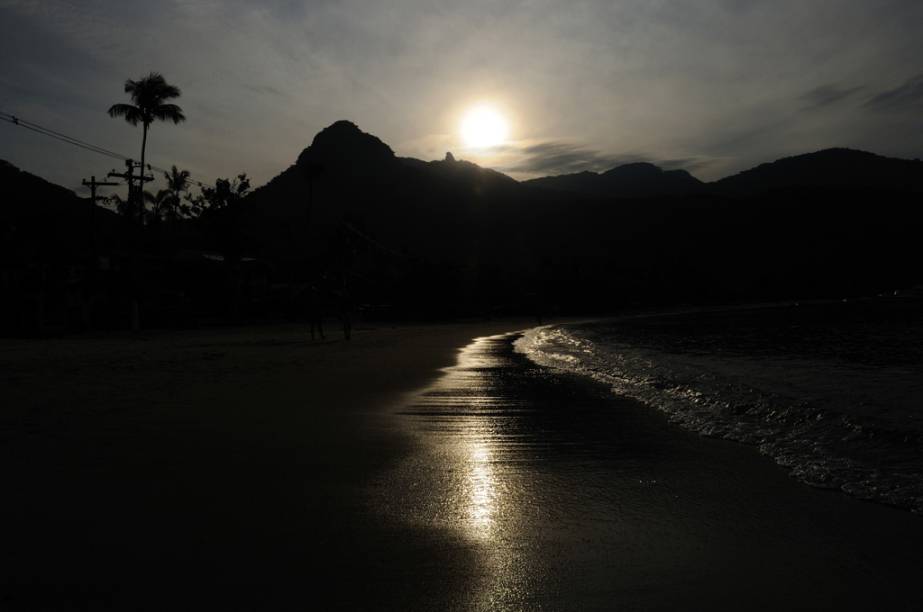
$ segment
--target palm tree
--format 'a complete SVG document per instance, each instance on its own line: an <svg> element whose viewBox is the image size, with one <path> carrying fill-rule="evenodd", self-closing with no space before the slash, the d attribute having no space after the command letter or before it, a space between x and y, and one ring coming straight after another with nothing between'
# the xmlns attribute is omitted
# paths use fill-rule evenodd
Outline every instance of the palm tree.
<svg viewBox="0 0 923 612"><path fill-rule="evenodd" d="M174 221L178 219L182 216L182 194L188 190L190 181L190 172L187 170L179 170L174 164L168 172L164 172L164 178L167 185L166 190L169 194L163 214L167 218Z"/></svg>
<svg viewBox="0 0 923 612"><path fill-rule="evenodd" d="M179 170L174 164L169 172L163 172L168 185L168 189L177 193L185 191L188 188L190 180L190 172L187 170Z"/></svg>
<svg viewBox="0 0 923 612"><path fill-rule="evenodd" d="M130 125L137 126L140 122L143 127L143 133L141 155L141 173L143 178L146 158L146 142L150 124L156 120L163 121L172 121L175 125L186 119L180 107L167 101L178 97L182 94L177 87L167 83L162 75L153 71L149 75L138 80L127 80L123 90L130 95L132 104L120 103L112 105L107 112L112 117L123 117ZM139 195L143 189L143 179L142 186L138 191Z"/></svg>
<svg viewBox="0 0 923 612"><path fill-rule="evenodd" d="M130 220L136 216L136 212L130 199L123 199L117 194L108 195L108 201L111 206L115 207L116 211Z"/></svg>
<svg viewBox="0 0 923 612"><path fill-rule="evenodd" d="M147 216L149 225L160 221L162 217L167 217L172 204L173 194L169 189L161 189L154 194L148 191L143 191L143 199L145 203L151 204L152 210Z"/></svg>

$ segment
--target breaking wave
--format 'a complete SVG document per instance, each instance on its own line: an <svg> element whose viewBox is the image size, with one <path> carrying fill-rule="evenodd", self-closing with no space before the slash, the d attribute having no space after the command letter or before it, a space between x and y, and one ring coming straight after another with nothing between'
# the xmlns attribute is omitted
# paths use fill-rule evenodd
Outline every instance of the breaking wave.
<svg viewBox="0 0 923 612"><path fill-rule="evenodd" d="M615 394L632 397L667 414L671 421L701 434L751 444L789 470L794 477L813 486L838 489L856 497L893 505L919 513L923 510L923 425L919 418L919 388L907 368L872 368L798 356L725 355L714 351L696 353L680 350L651 349L627 343L619 337L620 326L600 323L540 327L529 331L516 342L516 348L538 364L589 376L610 386Z"/></svg>

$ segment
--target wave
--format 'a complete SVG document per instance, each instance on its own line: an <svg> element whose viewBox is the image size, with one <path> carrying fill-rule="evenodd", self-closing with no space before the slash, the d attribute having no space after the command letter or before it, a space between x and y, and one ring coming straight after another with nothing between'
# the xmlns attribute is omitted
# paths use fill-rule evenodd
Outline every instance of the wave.
<svg viewBox="0 0 923 612"><path fill-rule="evenodd" d="M671 421L700 434L756 445L762 452L789 469L794 477L812 486L839 489L852 496L900 507L919 514L923 510L923 425L917 417L920 407L906 397L907 370L863 369L816 359L720 356L639 347L621 341L616 330L604 323L550 326L531 329L516 341L516 349L538 364L588 376L609 385L616 394L634 398L665 413Z"/></svg>

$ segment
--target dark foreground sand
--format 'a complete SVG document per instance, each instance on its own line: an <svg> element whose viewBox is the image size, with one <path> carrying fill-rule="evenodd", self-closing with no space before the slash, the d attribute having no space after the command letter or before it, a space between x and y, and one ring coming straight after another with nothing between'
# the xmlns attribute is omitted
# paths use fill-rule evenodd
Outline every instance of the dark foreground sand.
<svg viewBox="0 0 923 612"><path fill-rule="evenodd" d="M436 535L378 524L365 505L364 488L377 474L411 451L410 440L381 422L404 394L431 382L471 338L527 326L510 322L359 330L349 344L331 329L326 343L311 343L304 328L288 327L144 334L138 337L74 338L0 342L0 447L3 481L0 609L168 609L196 607L272 609L288 602L301 609L332 595L346 602L378 602L420 566L433 566L465 552L444 550ZM405 584L411 598L416 587Z"/></svg>
<svg viewBox="0 0 923 612"><path fill-rule="evenodd" d="M917 581L923 562L923 520L908 513L801 486L751 448L697 437L671 426L658 414L585 381L539 369L512 352L508 337L479 342L463 354L461 366L440 374L473 338L523 328L527 322L360 330L352 343L313 344L295 327L175 333L145 337L6 342L0 348L3 391L0 418L3 476L2 609L638 609L912 609L923 593Z"/></svg>

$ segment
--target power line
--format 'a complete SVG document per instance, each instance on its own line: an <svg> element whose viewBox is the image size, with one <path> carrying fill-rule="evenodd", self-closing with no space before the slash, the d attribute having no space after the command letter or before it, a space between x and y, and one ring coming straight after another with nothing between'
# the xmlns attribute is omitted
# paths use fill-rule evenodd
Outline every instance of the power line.
<svg viewBox="0 0 923 612"><path fill-rule="evenodd" d="M23 128L90 151L112 158L124 161L129 158L118 153L90 143L63 134L50 129L19 118L13 115L0 111L0 119Z"/></svg>
<svg viewBox="0 0 923 612"><path fill-rule="evenodd" d="M0 119L9 123L83 149L124 162L132 158L122 154L76 138L26 120L6 112L0 110ZM160 172L169 173L169 170L147 163L148 168ZM192 178L190 174L190 182L202 187L208 186L207 184Z"/></svg>

